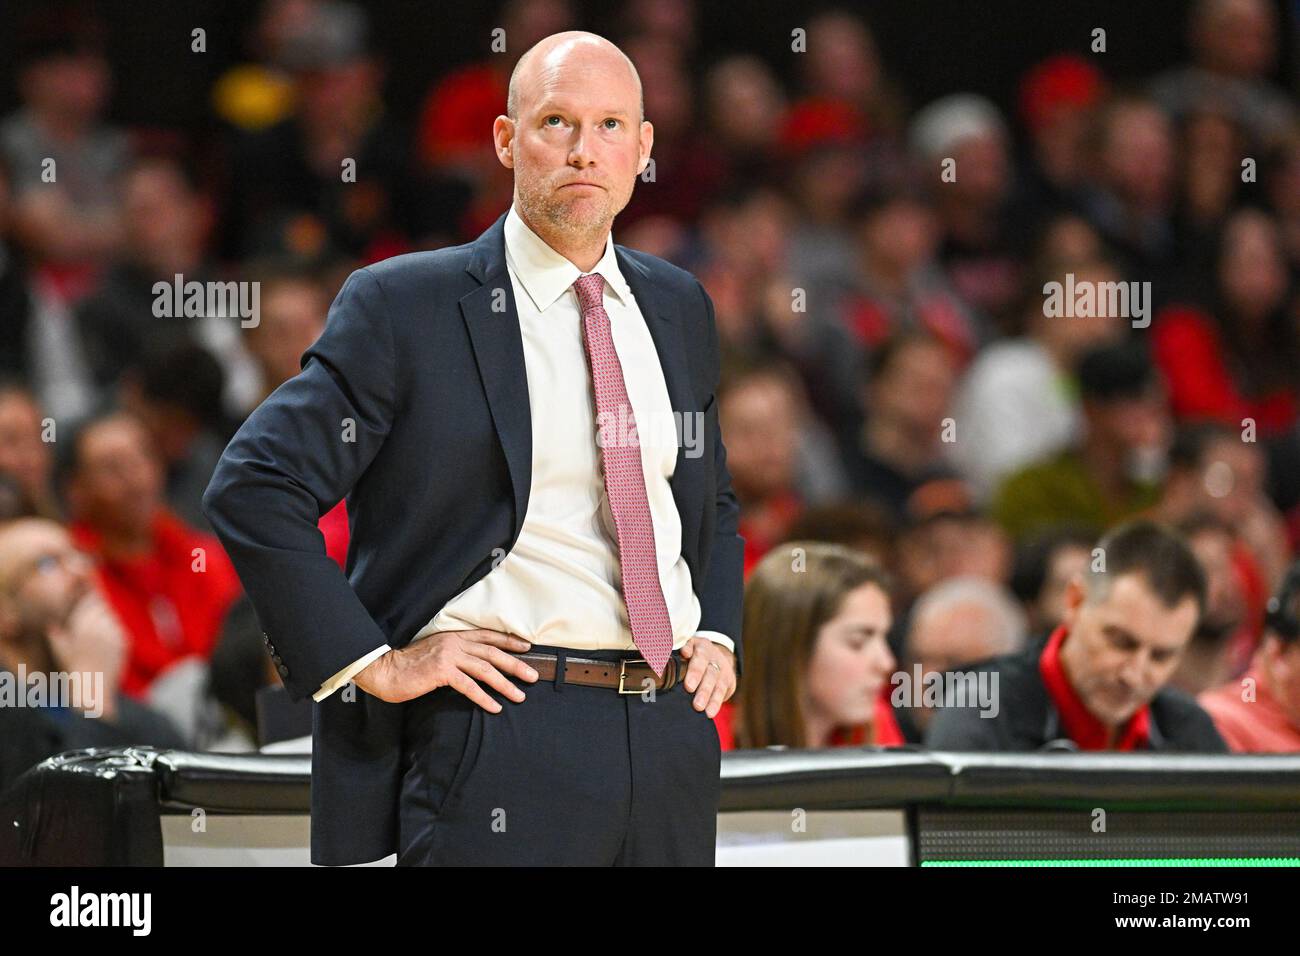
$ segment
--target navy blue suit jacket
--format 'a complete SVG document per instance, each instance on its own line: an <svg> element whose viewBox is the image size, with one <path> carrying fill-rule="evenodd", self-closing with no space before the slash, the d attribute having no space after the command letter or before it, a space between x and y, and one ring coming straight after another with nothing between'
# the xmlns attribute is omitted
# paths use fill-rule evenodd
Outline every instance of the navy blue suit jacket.
<svg viewBox="0 0 1300 956"><path fill-rule="evenodd" d="M282 680L294 700L310 697L333 674L385 642L400 649L454 596L483 577L517 541L528 505L532 454L531 417L522 339L504 248L504 214L481 237L463 246L397 256L351 273L330 308L325 332L303 356L300 374L277 388L247 419L225 450L203 498L204 510L232 560L255 609ZM719 349L711 300L693 275L654 256L615 246L618 262L651 331L674 412L703 413L702 454L691 458L680 445L671 487L682 525L682 551L703 611L699 627L732 637L740 666L743 546L718 420ZM313 707L312 857L314 863L339 864L375 860L396 851L403 704L386 703L355 688L354 700L340 690ZM318 518L346 496L351 533L345 572L326 555Z"/></svg>

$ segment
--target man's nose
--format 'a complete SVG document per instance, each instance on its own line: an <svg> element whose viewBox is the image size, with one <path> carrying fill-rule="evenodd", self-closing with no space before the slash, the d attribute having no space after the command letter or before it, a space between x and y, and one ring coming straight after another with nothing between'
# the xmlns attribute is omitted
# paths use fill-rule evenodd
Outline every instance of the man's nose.
<svg viewBox="0 0 1300 956"><path fill-rule="evenodd" d="M569 154L569 164L581 167L589 166L593 159L588 148L590 139L580 130L575 132Z"/></svg>
<svg viewBox="0 0 1300 956"><path fill-rule="evenodd" d="M1146 684L1151 671L1151 662L1149 656L1142 652L1130 654L1118 675L1130 690L1141 690Z"/></svg>
<svg viewBox="0 0 1300 956"><path fill-rule="evenodd" d="M67 572L77 586L88 588L93 584L92 574L93 570L93 563L87 554L78 550L74 550L63 555L63 564Z"/></svg>

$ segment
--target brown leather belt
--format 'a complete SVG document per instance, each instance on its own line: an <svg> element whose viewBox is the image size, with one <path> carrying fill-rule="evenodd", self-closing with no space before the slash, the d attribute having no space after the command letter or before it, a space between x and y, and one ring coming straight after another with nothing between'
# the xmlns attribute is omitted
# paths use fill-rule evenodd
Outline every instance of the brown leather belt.
<svg viewBox="0 0 1300 956"><path fill-rule="evenodd" d="M687 662L674 653L667 663L663 680L659 679L648 663L638 657L617 661L605 661L565 655L563 682L587 686L615 688L620 694L641 694L645 686L644 682L648 677L658 690L668 690L677 684L686 674ZM538 672L540 680L555 680L559 656L540 652L525 652L512 655L526 662Z"/></svg>

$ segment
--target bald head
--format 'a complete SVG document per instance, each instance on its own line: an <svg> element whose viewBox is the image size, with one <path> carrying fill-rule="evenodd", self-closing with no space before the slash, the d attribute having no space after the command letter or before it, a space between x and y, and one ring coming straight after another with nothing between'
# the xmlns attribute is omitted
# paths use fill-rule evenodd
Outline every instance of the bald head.
<svg viewBox="0 0 1300 956"><path fill-rule="evenodd" d="M516 64L510 78L507 99L507 116L518 122L520 107L537 100L540 91L559 74L569 69L587 69L617 76L620 81L630 80L635 88L638 101L637 122L644 120L644 98L639 74L631 60L612 42L596 34L584 31L565 31L544 38L525 51Z"/></svg>
<svg viewBox="0 0 1300 956"><path fill-rule="evenodd" d="M919 598L913 608L906 643L910 658L926 665L926 670L947 671L966 664L1017 651L1025 643L1026 625L1023 610L1003 588L982 578L966 576L948 579L932 587Z"/></svg>
<svg viewBox="0 0 1300 956"><path fill-rule="evenodd" d="M641 80L629 58L611 42L591 33L571 31L547 36L524 53L511 76L506 114L497 117L492 128L498 160L514 174L514 204L522 221L555 250L586 272L594 268L605 250L613 220L631 198L637 176L649 168L654 129L644 118Z"/></svg>

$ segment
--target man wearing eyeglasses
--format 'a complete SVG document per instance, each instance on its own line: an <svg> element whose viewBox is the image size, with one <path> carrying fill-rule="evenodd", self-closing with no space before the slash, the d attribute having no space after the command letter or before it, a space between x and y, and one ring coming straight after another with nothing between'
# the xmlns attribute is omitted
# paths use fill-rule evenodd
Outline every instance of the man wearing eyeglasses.
<svg viewBox="0 0 1300 956"><path fill-rule="evenodd" d="M126 647L122 627L93 583L91 560L73 546L70 536L58 523L44 519L22 518L0 526L0 790L30 766L53 754L82 747L150 744L159 747L184 747L184 742L168 720L118 692Z"/></svg>

